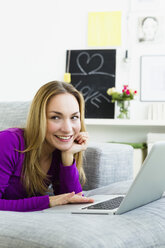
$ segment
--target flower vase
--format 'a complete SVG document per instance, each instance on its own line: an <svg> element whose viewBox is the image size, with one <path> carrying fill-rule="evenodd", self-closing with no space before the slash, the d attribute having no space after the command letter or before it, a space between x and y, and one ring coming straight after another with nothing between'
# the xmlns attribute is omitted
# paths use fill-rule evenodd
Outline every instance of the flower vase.
<svg viewBox="0 0 165 248"><path fill-rule="evenodd" d="M124 101L117 101L116 108L118 109L117 112L118 113L117 116L118 119L130 119L130 103L129 99L128 101L126 100L122 100Z"/></svg>

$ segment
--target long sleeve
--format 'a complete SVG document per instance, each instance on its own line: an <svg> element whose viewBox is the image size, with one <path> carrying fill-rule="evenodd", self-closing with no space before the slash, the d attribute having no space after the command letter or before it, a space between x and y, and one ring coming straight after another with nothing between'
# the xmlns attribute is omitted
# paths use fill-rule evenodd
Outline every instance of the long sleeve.
<svg viewBox="0 0 165 248"><path fill-rule="evenodd" d="M73 192L78 193L82 191L82 189L81 185L79 181L79 175L78 170L76 166L76 162L74 160L74 163L70 166L64 166L61 162L60 165L60 172L59 176L60 180L60 193L66 193Z"/></svg>
<svg viewBox="0 0 165 248"><path fill-rule="evenodd" d="M32 211L41 210L49 207L49 196L40 196L28 198L20 179L21 178L21 174L24 157L23 153L17 152L24 149L24 140L22 130L18 129L10 129L0 132L0 210L13 211Z"/></svg>
<svg viewBox="0 0 165 248"><path fill-rule="evenodd" d="M12 200L0 199L0 210L11 211L17 211L21 212L36 211L42 210L48 208L49 208L49 196L45 195L47 196L40 196L28 198L22 199Z"/></svg>

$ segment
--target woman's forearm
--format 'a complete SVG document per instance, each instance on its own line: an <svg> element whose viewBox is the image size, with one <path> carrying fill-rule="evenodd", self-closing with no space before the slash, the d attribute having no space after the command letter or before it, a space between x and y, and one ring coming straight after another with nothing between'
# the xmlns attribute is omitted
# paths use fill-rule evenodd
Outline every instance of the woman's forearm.
<svg viewBox="0 0 165 248"><path fill-rule="evenodd" d="M13 211L24 212L35 211L42 210L48 208L49 208L49 196L46 195L44 196L33 197L21 199L15 200L0 199L0 210L3 211Z"/></svg>

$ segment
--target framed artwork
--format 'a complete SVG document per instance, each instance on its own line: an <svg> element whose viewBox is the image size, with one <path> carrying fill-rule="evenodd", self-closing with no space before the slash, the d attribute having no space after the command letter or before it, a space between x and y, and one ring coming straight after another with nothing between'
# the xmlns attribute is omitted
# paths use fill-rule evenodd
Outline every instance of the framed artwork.
<svg viewBox="0 0 165 248"><path fill-rule="evenodd" d="M140 81L140 100L143 101L160 102L165 101L165 55L143 55L145 56L141 56L140 63L140 72L141 76Z"/></svg>
<svg viewBox="0 0 165 248"><path fill-rule="evenodd" d="M164 43L164 17L162 16L157 16L150 14L152 15L139 16L138 21L138 29L137 38L139 43L143 44L147 43L148 44L155 43L153 44L160 43Z"/></svg>

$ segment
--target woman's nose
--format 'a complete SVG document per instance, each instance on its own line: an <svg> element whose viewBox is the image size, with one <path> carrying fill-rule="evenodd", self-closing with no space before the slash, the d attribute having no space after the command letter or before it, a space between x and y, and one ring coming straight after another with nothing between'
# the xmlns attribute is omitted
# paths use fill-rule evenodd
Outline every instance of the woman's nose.
<svg viewBox="0 0 165 248"><path fill-rule="evenodd" d="M66 133L71 133L72 131L72 124L70 120L64 120L61 127L61 130Z"/></svg>

